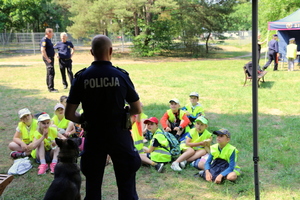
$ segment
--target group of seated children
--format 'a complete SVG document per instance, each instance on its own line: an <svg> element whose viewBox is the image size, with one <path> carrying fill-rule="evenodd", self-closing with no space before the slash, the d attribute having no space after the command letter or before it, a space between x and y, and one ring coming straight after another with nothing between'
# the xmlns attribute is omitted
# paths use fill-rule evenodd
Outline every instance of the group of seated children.
<svg viewBox="0 0 300 200"><path fill-rule="evenodd" d="M34 116L38 117L35 119L33 115L29 109L25 108L21 109L18 113L20 120L16 129L12 142L10 142L8 146L11 151L10 156L13 158L18 158L22 157L31 156L40 164L38 168L38 175L45 174L50 166L50 172L54 174L54 169L57 162L57 156L59 152L59 147L58 149L55 142L55 138L60 138L65 139L73 135L78 132L75 127L74 123L66 119L64 113L65 107L63 104L66 100L67 96L61 96L61 103L57 103L54 107L54 116L50 119L50 115L44 112ZM50 163L49 167L47 163Z"/></svg>
<svg viewBox="0 0 300 200"><path fill-rule="evenodd" d="M190 101L191 103L180 109L179 100L175 99L169 100L170 108L163 116L160 121L163 130L159 128L159 120L155 117L148 118L144 113L133 117L132 134L135 146L141 157L142 163L153 166L158 172L162 172L165 164L172 162L171 167L174 171L182 171L188 162L194 167L200 170L200 174L205 180L217 183L221 183L221 181L226 179L234 181L239 174L239 168L236 164L238 150L233 146L229 144L231 133L226 129L222 129L213 132L217 137L217 143L211 146L212 134L207 130L208 126L208 120L204 116L203 108L199 102L199 94L193 91L190 95ZM170 152L170 145L168 140L162 132L168 132L174 135L180 143L181 154L175 159ZM144 146L145 139L150 141L148 147ZM226 165L218 160L225 161ZM216 167L218 169L216 174Z"/></svg>

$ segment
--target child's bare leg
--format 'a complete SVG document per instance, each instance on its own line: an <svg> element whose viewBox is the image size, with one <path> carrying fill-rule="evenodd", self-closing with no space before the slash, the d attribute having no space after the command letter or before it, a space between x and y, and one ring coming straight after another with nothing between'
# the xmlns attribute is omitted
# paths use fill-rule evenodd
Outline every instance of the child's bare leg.
<svg viewBox="0 0 300 200"><path fill-rule="evenodd" d="M237 179L237 174L234 172L230 172L226 177L227 180L234 181Z"/></svg>
<svg viewBox="0 0 300 200"><path fill-rule="evenodd" d="M176 159L176 160L174 161L179 163L185 160L189 161L190 160L189 158L193 156L195 154L195 150L191 148L188 148L185 152Z"/></svg>
<svg viewBox="0 0 300 200"><path fill-rule="evenodd" d="M142 161L142 163L152 165L150 166L154 166L158 164L147 157L147 154L143 153L144 154L139 154Z"/></svg>
<svg viewBox="0 0 300 200"><path fill-rule="evenodd" d="M10 142L12 143L9 143L8 148L13 151L23 151L21 146L14 142Z"/></svg>
<svg viewBox="0 0 300 200"><path fill-rule="evenodd" d="M207 153L205 150L206 149L199 149L201 150L197 150L194 155L190 157L187 161L190 162L195 160L203 156Z"/></svg>
<svg viewBox="0 0 300 200"><path fill-rule="evenodd" d="M36 155L37 157L40 161L43 160L45 161L45 153L44 142L40 142L42 143L37 147Z"/></svg>

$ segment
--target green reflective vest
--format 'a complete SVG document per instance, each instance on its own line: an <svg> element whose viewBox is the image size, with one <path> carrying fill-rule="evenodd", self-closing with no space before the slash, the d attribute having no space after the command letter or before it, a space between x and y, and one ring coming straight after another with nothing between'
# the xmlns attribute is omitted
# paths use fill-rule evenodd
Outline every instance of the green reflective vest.
<svg viewBox="0 0 300 200"><path fill-rule="evenodd" d="M45 151L47 151L51 150L52 146L51 148L52 141L54 141L57 136L57 129L54 127L49 127L48 132L48 138L46 138L43 140L44 144ZM39 139L43 136L42 135L37 129L34 133L34 138L38 140ZM36 149L35 149L31 152L31 156L34 158L36 158Z"/></svg>
<svg viewBox="0 0 300 200"><path fill-rule="evenodd" d="M232 154L235 149L235 162L237 162L238 155L239 151L235 147L228 143L222 150L221 153L218 148L219 144L218 143L213 145L212 145L210 149L212 155L214 160L218 158L220 158L227 161L229 164L230 160L230 157ZM234 172L235 171L237 175L240 175L239 168L240 168L237 164L234 168Z"/></svg>
<svg viewBox="0 0 300 200"><path fill-rule="evenodd" d="M18 128L21 134L21 140L26 144L28 144L32 142L33 141L34 133L37 129L37 121L36 119L32 119L32 122L29 130L27 129L27 125L25 123L21 122L18 123Z"/></svg>
<svg viewBox="0 0 300 200"><path fill-rule="evenodd" d="M67 129L68 125L70 121L65 118L65 116L60 122L57 115L54 115L52 118L52 119L54 123L58 128Z"/></svg>
<svg viewBox="0 0 300 200"><path fill-rule="evenodd" d="M172 110L170 108L168 111L167 109L167 113L169 117L169 119L168 120L173 123L175 122L175 118L176 119L174 114ZM179 111L181 110L177 111L179 112L179 119L182 120L183 120L183 115L185 114L182 110L182 112Z"/></svg>
<svg viewBox="0 0 300 200"><path fill-rule="evenodd" d="M189 132L190 137L191 135L191 141L189 142L194 143L198 143L203 141L207 139L210 139L212 135L209 131L205 129L201 135L199 137L199 134L197 130L195 129L197 128L192 128ZM191 146L187 146L185 142L186 142L186 138L180 145L180 149L184 151L185 150L189 148ZM191 147L195 150L198 150L202 148L204 148L204 146L200 145L199 146L193 147ZM187 135L186 137L188 137Z"/></svg>
<svg viewBox="0 0 300 200"><path fill-rule="evenodd" d="M167 139L163 134L161 129L157 129L153 136L152 140L151 138L149 149L151 147L154 141L154 139L158 139L157 140L161 146L155 147L154 151L150 153L150 159L155 162L170 162L171 160L171 155L169 151L170 149L169 143Z"/></svg>

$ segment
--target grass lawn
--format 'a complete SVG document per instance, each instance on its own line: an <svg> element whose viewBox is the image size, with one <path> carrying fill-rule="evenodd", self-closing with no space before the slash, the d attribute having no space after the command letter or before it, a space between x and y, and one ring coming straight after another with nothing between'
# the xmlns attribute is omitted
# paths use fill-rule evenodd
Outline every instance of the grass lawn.
<svg viewBox="0 0 300 200"><path fill-rule="evenodd" d="M254 188L252 142L252 86L243 87L244 77L242 67L250 59L172 59L168 58L126 59L116 55L117 58L113 60L114 65L121 67L128 71L144 105L144 112L149 116L161 117L168 108L168 101L173 98L178 98L182 106L188 103L189 93L195 91L200 93L200 103L204 106L206 115L209 120L209 131L213 131L223 127L228 129L232 134L231 143L239 149L238 165L242 168L242 174L235 183L227 182L221 185L208 183L201 179L193 177L197 170L189 166L181 172L175 172L170 169L170 164L166 165L163 173L158 173L152 168L142 166L137 173L137 189L141 200L161 200L212 199L216 200L249 199L254 199ZM300 103L299 99L300 85L299 78L300 72L298 66L294 72L287 72L286 66L278 72L273 72L270 65L265 79L258 91L259 113L259 158L260 198L266 200L274 199L279 200L300 199L299 185L300 181L300 158L296 155L300 150L297 140L300 128ZM13 162L9 157L10 150L6 147L12 138L19 120L17 113L19 109L27 107L34 113L45 111L53 115L53 108L61 95L68 95L68 90L63 89L57 61L55 65L56 71L55 86L60 93L49 93L46 86L45 75L46 71L40 55L25 56L0 56L0 98L2 104L0 108L0 173L6 173ZM14 180L6 189L3 194L6 200L41 200L54 177L48 173L43 176L37 176L37 164L32 160L34 167L27 173L21 176L15 176ZM102 190L104 199L110 200L117 199L117 189L112 165L107 165ZM93 59L87 51L75 54L73 62L73 73L89 65ZM81 194L84 198L85 179L83 175Z"/></svg>

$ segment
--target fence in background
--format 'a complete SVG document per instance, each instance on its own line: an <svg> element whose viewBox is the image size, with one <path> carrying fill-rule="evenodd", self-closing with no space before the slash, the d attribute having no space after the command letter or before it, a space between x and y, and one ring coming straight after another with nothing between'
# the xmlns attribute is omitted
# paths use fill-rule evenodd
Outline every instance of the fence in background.
<svg viewBox="0 0 300 200"><path fill-rule="evenodd" d="M45 36L45 32L39 33L31 33L0 33L0 52L12 51L19 53L25 53L23 52L29 53L40 54L40 40ZM242 45L251 43L251 31L236 31L232 32L228 32L221 34L212 34L212 42L219 41L226 42L226 40L234 40L237 44ZM113 34L109 36L114 44L118 45L118 50L122 51L130 46L132 41L132 37L125 36L123 37L120 35ZM92 36L89 38L73 39L72 34L68 34L68 40L72 42L77 49L86 46L86 47L90 46L90 43ZM55 32L52 40L53 44L54 44L60 41L60 32ZM200 40L199 44L202 44L204 40ZM203 39L202 37L198 39Z"/></svg>

